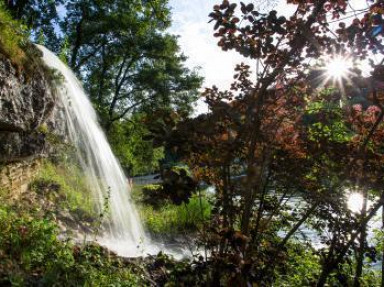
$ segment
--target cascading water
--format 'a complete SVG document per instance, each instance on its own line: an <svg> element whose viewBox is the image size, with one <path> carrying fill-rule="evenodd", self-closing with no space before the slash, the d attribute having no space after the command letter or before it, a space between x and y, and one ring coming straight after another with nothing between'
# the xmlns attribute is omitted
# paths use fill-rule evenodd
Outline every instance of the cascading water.
<svg viewBox="0 0 384 287"><path fill-rule="evenodd" d="M69 137L77 152L78 159L87 178L90 190L92 190L98 210L102 212L106 204L105 200L109 200L108 205L108 211L109 217L108 224L98 240L102 244L124 256L136 256L146 252L151 252L148 248L148 240L145 235L140 219L134 205L131 201L129 193L130 187L120 165L114 155L98 122L96 113L76 76L56 55L42 46L38 46L44 55L43 59L48 66L57 70L61 73L64 79L57 92L65 110Z"/></svg>

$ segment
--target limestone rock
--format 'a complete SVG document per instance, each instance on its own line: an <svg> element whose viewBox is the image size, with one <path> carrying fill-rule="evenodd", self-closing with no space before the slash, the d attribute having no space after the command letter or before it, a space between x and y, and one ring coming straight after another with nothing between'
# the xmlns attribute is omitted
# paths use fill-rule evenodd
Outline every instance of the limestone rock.
<svg viewBox="0 0 384 287"><path fill-rule="evenodd" d="M46 70L38 67L31 73L27 75L24 72L19 74L8 59L0 55L0 162L11 162L44 155L48 152L46 132L51 132L55 133L59 136L64 137L65 133L65 121L58 98L56 99L54 91L46 74ZM44 124L45 130L40 129Z"/></svg>

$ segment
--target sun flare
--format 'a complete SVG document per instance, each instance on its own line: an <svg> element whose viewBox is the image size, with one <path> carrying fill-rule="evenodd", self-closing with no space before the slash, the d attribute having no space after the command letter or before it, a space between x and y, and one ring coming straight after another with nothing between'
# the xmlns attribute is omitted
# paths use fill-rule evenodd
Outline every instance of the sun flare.
<svg viewBox="0 0 384 287"><path fill-rule="evenodd" d="M331 57L325 60L326 61L325 70L326 75L328 79L340 80L348 75L353 65L351 60L345 57L343 57L339 55L333 57Z"/></svg>
<svg viewBox="0 0 384 287"><path fill-rule="evenodd" d="M364 198L362 194L357 192L353 192L348 195L348 201L347 203L348 207L352 212L357 213L361 212L361 211L363 207Z"/></svg>

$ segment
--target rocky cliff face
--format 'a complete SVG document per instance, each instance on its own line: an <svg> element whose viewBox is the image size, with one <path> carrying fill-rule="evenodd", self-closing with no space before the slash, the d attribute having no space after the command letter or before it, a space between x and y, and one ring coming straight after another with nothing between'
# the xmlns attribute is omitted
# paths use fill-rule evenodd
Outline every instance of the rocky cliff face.
<svg viewBox="0 0 384 287"><path fill-rule="evenodd" d="M55 151L56 150L52 142L52 134L56 140L65 141L65 123L66 123L63 110L59 100L55 96L55 92L48 69L42 66L36 66L32 73L20 72L17 68L13 66L9 60L0 54L0 188L6 188L12 190L14 195L26 190L29 182L38 171L40 164L40 159Z"/></svg>
<svg viewBox="0 0 384 287"><path fill-rule="evenodd" d="M47 153L48 148L47 133L53 132L62 136L65 129L65 121L62 114L59 101L55 98L55 94L46 75L46 70L38 67L29 75L17 71L8 60L0 55L0 162L4 163L9 162L13 162L38 157Z"/></svg>

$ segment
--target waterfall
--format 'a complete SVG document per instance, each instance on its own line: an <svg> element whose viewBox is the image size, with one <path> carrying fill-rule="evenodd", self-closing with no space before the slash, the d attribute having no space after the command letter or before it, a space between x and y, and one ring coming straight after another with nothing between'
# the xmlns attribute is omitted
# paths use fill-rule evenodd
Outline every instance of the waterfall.
<svg viewBox="0 0 384 287"><path fill-rule="evenodd" d="M54 54L42 46L37 46L44 54L43 58L46 65L59 71L63 77L62 83L57 89L58 97L65 109L69 139L76 149L78 160L87 178L87 182L94 198L99 212L103 211L105 206L108 206L108 223L97 240L102 244L124 256L137 256L149 251L145 245L149 241L146 237L137 211L130 197L130 187L121 167L113 153L99 124L96 113L81 84L71 70Z"/></svg>

